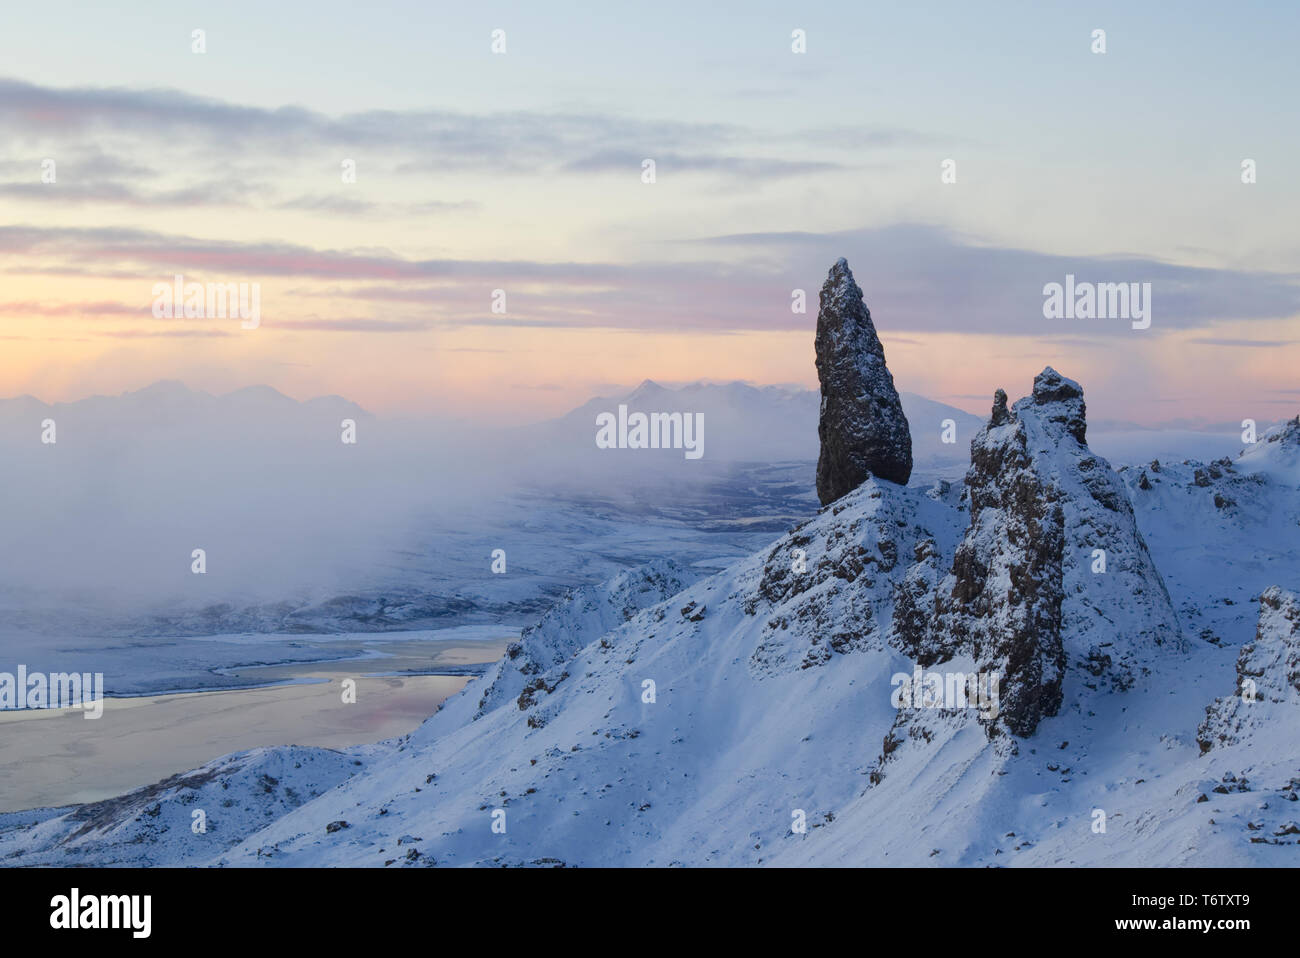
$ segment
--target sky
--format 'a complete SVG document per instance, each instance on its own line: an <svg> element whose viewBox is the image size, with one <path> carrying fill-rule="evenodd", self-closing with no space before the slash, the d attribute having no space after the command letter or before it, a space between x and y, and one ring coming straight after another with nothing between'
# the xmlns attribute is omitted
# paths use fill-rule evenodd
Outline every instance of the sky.
<svg viewBox="0 0 1300 958"><path fill-rule="evenodd" d="M379 414L505 423L536 421L636 382L741 381L812 386L817 292L835 258L846 257L864 291L898 387L986 415L995 388L1019 397L1046 364L1083 383L1092 416L1151 425L1273 420L1300 410L1300 136L1295 97L1300 6L1289 3L807 3L503 4L227 2L5 4L0 20L0 392L64 402L174 380L217 393L264 383L298 399L340 394ZM1044 287L1070 275L1080 282L1151 284L1151 326L1136 330L1126 318L1045 318ZM251 330L231 317L155 317L156 287L185 282L257 284L261 321ZM806 292L807 312L792 311L794 290Z"/></svg>

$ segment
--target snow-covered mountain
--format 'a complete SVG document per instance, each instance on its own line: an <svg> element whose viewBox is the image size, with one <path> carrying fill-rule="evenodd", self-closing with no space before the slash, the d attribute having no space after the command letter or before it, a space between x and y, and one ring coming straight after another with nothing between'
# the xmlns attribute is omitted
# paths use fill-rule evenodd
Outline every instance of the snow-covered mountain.
<svg viewBox="0 0 1300 958"><path fill-rule="evenodd" d="M626 394L593 399L560 418L517 433L519 442L523 447L563 449L568 456L578 452L607 463L616 457L597 454L594 444L596 416L624 405L631 412L686 412L703 414L705 426L705 458L713 461L816 462L819 452L817 425L821 400L817 390L772 386L757 387L738 382L718 384L698 382L672 388L647 380ZM910 392L899 393L910 428L914 461L919 477L959 476L965 467L969 441L982 424L979 418L952 406ZM660 452L654 457L662 464L677 465L683 456Z"/></svg>
<svg viewBox="0 0 1300 958"><path fill-rule="evenodd" d="M1090 448L1081 386L1048 367L1014 405L998 390L987 422L974 434L964 483L867 480L754 553L704 578L662 562L568 594L492 669L407 737L329 757L284 748L228 758L109 803L0 816L0 861L25 864L154 862L300 866L555 865L1300 865L1300 639L1300 519L1294 466L1300 456L1300 419L1231 460L1115 470ZM217 834L195 841L179 826L197 805ZM160 840L160 819L179 836Z"/></svg>
<svg viewBox="0 0 1300 958"><path fill-rule="evenodd" d="M174 380L162 380L144 388L114 396L95 396L73 402L46 403L30 395L0 400L0 428L5 439L12 442L24 435L40 435L40 420L52 417L63 435L80 441L115 442L156 438L160 435L224 435L236 429L242 433L259 426L268 431L281 428L322 429L333 439L339 419L374 420L372 415L355 403L338 396L325 396L299 402L266 385L257 385L218 395L190 388Z"/></svg>

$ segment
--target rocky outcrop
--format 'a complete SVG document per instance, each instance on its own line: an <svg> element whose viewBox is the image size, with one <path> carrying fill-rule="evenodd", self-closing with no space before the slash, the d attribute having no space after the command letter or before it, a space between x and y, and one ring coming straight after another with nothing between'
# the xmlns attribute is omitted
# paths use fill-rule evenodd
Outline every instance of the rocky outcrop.
<svg viewBox="0 0 1300 958"><path fill-rule="evenodd" d="M981 717L992 736L998 726L1021 738L1032 735L1043 718L1057 714L1064 700L1066 674L1073 668L1083 689L1126 689L1148 672L1160 646L1181 646L1181 635L1169 596L1139 531L1120 477L1086 447L1086 410L1081 386L1049 367L1036 377L1032 394L1008 409L1005 391L997 390L988 424L974 437L966 483L971 521L947 575L938 578L933 555L922 549L896 592L891 644L925 667L961 657L975 660L979 673L1000 675L1001 701L997 717Z"/></svg>
<svg viewBox="0 0 1300 958"><path fill-rule="evenodd" d="M1236 664L1237 688L1235 695L1216 699L1207 709L1206 717L1198 728L1197 738L1202 754L1214 748L1238 744L1249 736L1250 731L1270 723L1293 727L1300 725L1300 596L1275 586L1265 590L1260 599L1260 612L1255 641L1242 647Z"/></svg>
<svg viewBox="0 0 1300 958"><path fill-rule="evenodd" d="M820 452L817 470L817 489L821 504L827 505L859 486L870 475L905 486L912 470L911 438L905 415L867 306L846 261L842 257L833 265L821 291L815 347L821 394L819 429Z"/></svg>
<svg viewBox="0 0 1300 958"><path fill-rule="evenodd" d="M913 555L937 556L936 536L947 543L949 552L960 530L956 516L923 495L905 493L894 485L871 479L776 542L765 558L760 576L744 600L744 612L764 622L761 639L748 660L752 676L761 678L824 666L840 655L883 649L889 628L891 600L903 586L904 574Z"/></svg>
<svg viewBox="0 0 1300 958"><path fill-rule="evenodd" d="M933 627L937 590L944 573L940 566L940 558L933 540L926 538L917 544L914 554L915 561L895 591L892 630L890 638L892 645L924 667L928 667L951 656L948 643Z"/></svg>

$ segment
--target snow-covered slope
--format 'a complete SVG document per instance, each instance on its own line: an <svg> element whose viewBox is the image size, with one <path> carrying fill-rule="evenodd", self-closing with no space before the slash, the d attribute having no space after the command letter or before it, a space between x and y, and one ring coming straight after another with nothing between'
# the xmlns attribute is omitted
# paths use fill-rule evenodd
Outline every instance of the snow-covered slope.
<svg viewBox="0 0 1300 958"><path fill-rule="evenodd" d="M1269 430L1243 452L1238 461L1238 469L1245 474L1264 474L1275 482L1295 490L1300 490L1300 416Z"/></svg>
<svg viewBox="0 0 1300 958"><path fill-rule="evenodd" d="M1168 587L1188 638L1235 649L1250 641L1255 629L1254 603L1268 586L1300 587L1300 479L1293 474L1300 457L1300 426L1293 423L1270 431L1235 458L1222 458L1209 463L1152 461L1143 466L1120 470L1140 527Z"/></svg>
<svg viewBox="0 0 1300 958"><path fill-rule="evenodd" d="M399 837L388 825L422 837L441 863L527 862L559 858L570 864L760 861L777 852L794 807L813 807L818 792L829 811L864 787L865 760L892 718L887 677L903 660L884 643L894 584L903 572L897 557L910 554L922 536L955 543L959 514L922 492L869 482L764 552L647 609L544 674L532 695L504 705L451 731L435 719L411 736L391 763L249 840L223 858L238 865L268 854L282 862L384 864ZM341 844L316 835L318 815L362 819L368 825ZM492 811L505 810L506 834L492 833Z"/></svg>
<svg viewBox="0 0 1300 958"><path fill-rule="evenodd" d="M600 585L573 590L547 612L536 625L524 630L519 641L510 645L505 656L486 675L474 717L479 717L509 700L546 690L547 675L560 670L584 646L627 621L644 608L665 601L699 578L698 574L669 560L660 560L620 574Z"/></svg>
<svg viewBox="0 0 1300 958"><path fill-rule="evenodd" d="M888 644L894 601L911 559L930 550L951 562L967 517L940 493L870 481L763 552L640 613L548 670L532 697L507 702L472 722L430 720L388 760L265 829L220 859L225 863L370 864L405 863L397 839L417 835L421 854L442 863L707 864L1298 863L1297 852L1253 842L1246 802L1287 801L1300 767L1293 749L1264 755L1202 756L1194 734L1206 703L1207 663L1182 657L1180 641L1164 634L1172 612L1158 591L1119 576L1085 599L1076 594L1091 573L1091 551L1073 574L1062 561L1063 622L1080 622L1079 634L1063 629L1067 657L1062 708L1028 736L989 736L970 711L894 709L891 678L915 664ZM1116 504L1107 494L1113 480L1082 479L1103 468L1062 428L1052 442L1031 440L1037 471L1070 490L1066 542L1082 546ZM1113 620L1114 662L1132 665L1132 684L1102 682L1089 652L1106 648L1097 623ZM1121 571L1141 558L1138 535L1120 506L1106 527ZM880 743L908 713L927 732L880 766ZM1028 402L1015 408L1027 434L1051 431L1055 406ZM354 827L331 836L324 826L347 816ZM975 670L975 660L957 657L946 668ZM505 833L492 832L493 813L504 812Z"/></svg>
<svg viewBox="0 0 1300 958"><path fill-rule="evenodd" d="M205 863L270 822L362 771L369 748L344 752L319 748L286 747L257 749L226 756L204 766L110 800L63 809L50 809L0 815L0 862L11 865L66 865L86 862L119 865L179 866Z"/></svg>

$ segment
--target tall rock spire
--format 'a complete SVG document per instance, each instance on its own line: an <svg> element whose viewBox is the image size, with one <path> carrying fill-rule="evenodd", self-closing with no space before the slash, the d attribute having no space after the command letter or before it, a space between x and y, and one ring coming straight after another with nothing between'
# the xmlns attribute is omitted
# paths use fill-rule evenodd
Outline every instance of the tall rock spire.
<svg viewBox="0 0 1300 958"><path fill-rule="evenodd" d="M854 489L871 475L905 486L912 470L911 438L908 425L867 306L845 259L841 257L832 267L821 291L815 347L821 394L819 433L821 445L817 471L817 492L824 506Z"/></svg>

